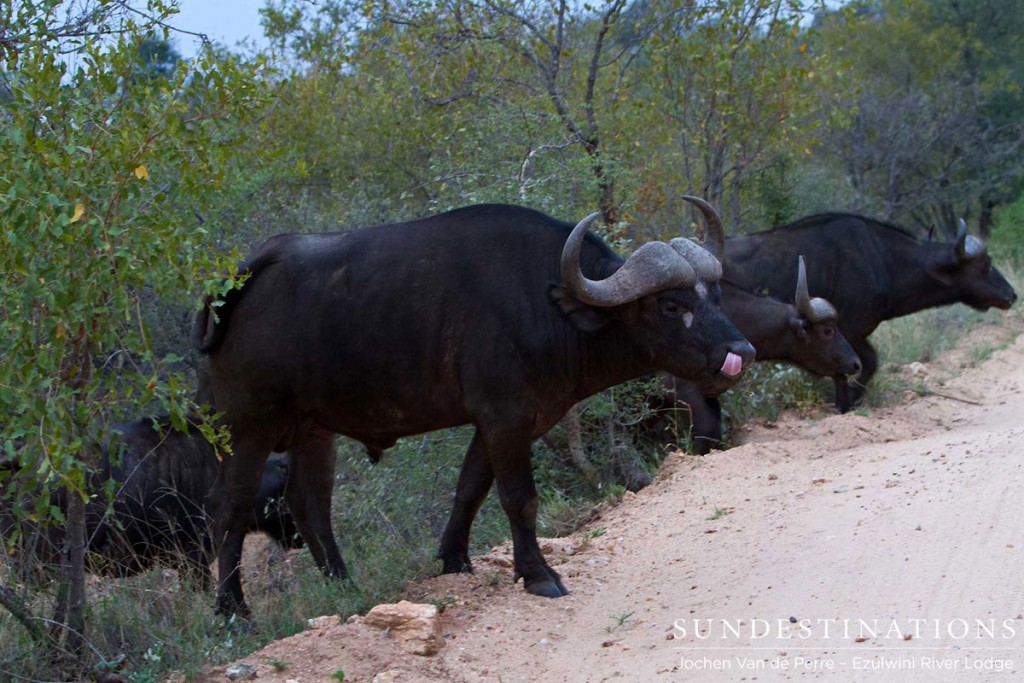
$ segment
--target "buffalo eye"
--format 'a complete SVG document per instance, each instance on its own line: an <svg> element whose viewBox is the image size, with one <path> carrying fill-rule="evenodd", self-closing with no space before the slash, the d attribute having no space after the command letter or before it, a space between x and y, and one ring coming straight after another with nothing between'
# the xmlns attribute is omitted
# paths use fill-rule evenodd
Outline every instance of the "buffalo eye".
<svg viewBox="0 0 1024 683"><path fill-rule="evenodd" d="M831 327L823 327L823 336L827 339L832 339L835 335L835 329Z"/></svg>
<svg viewBox="0 0 1024 683"><path fill-rule="evenodd" d="M664 299L659 302L662 313L666 315L666 316L677 317L684 315L688 309L676 301L669 299Z"/></svg>
<svg viewBox="0 0 1024 683"><path fill-rule="evenodd" d="M660 309L663 315L669 318L682 319L688 329L693 323L693 314L688 308L673 300L669 299L663 299L659 301Z"/></svg>

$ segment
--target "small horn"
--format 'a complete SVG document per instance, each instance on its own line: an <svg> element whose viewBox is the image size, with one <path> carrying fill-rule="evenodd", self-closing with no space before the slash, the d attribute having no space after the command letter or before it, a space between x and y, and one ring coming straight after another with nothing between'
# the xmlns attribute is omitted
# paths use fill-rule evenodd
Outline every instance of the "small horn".
<svg viewBox="0 0 1024 683"><path fill-rule="evenodd" d="M647 243L638 248L615 273L603 280L591 280L583 275L580 265L580 257L584 237L589 227L599 214L594 213L581 220L570 234L563 249L560 264L563 282L581 302L594 306L607 307L620 305L634 301L652 292L675 287L691 287L695 285L697 278L692 266L669 245L659 241Z"/></svg>
<svg viewBox="0 0 1024 683"><path fill-rule="evenodd" d="M955 246L956 254L959 260L963 260L967 258L966 248L967 226L965 221L961 218L959 221L959 226Z"/></svg>
<svg viewBox="0 0 1024 683"><path fill-rule="evenodd" d="M802 254L798 258L798 277L795 295L795 303L798 313L813 323L819 323L837 320L838 316L837 312L830 302L820 297L811 298L808 291L805 262Z"/></svg>
<svg viewBox="0 0 1024 683"><path fill-rule="evenodd" d="M955 252L958 260L963 261L978 257L984 254L986 250L985 244L979 239L973 236L967 235L967 223L961 218L959 221L959 226L955 246Z"/></svg>
<svg viewBox="0 0 1024 683"><path fill-rule="evenodd" d="M724 259L725 241L724 231L720 217L712 205L703 199L695 196L683 195L683 199L696 206L704 216L707 234L702 246L720 262Z"/></svg>
<svg viewBox="0 0 1024 683"><path fill-rule="evenodd" d="M805 261L803 255L798 255L798 276L795 295L795 303L799 313L804 316L809 307L809 296L807 284Z"/></svg>

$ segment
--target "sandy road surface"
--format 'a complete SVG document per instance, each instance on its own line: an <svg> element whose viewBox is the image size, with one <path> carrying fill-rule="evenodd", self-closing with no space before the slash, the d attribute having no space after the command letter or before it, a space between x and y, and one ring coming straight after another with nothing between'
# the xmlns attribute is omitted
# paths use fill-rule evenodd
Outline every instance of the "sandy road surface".
<svg viewBox="0 0 1024 683"><path fill-rule="evenodd" d="M244 661L256 665L260 681L324 681L341 669L347 681L543 682L654 681L1024 681L1024 340L1023 336L976 368L958 369L964 354L948 356L930 369L929 383L943 394L867 414L827 415L814 419L786 418L776 425L752 429L745 445L701 458L671 456L657 481L571 538L548 541L549 558L573 593L556 601L538 598L510 586L509 549L504 548L476 561L476 576L441 577L409 587L410 600L455 602L442 616L448 646L431 659L404 654L384 635L359 624L336 625L274 643ZM211 672L208 681L224 681L224 667ZM939 385L955 368L960 377ZM277 673L270 662L288 663Z"/></svg>

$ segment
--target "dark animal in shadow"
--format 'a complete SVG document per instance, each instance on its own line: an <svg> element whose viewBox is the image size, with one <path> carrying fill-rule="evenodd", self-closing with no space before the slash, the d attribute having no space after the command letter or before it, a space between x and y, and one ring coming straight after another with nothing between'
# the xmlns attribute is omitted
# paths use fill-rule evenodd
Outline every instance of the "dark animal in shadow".
<svg viewBox="0 0 1024 683"><path fill-rule="evenodd" d="M88 571L103 575L123 577L139 573L159 564L184 569L185 578L208 587L213 548L210 533L210 520L204 509L204 500L215 480L220 464L212 446L194 426L186 434L172 429L164 418L155 421L162 426L158 432L151 418L115 425L116 434L102 450L86 485L91 497L86 506ZM287 458L270 458L260 477L258 493L244 520L246 532L264 532L284 548L299 548L304 543L282 498L289 475ZM21 567L52 565L58 561L64 536L62 525L52 523L41 527L24 521L21 526ZM14 522L8 502L0 516L0 534L8 538ZM62 508L63 494L55 494L52 503ZM115 493L110 499L105 492L112 487ZM17 487L17 477L8 487Z"/></svg>

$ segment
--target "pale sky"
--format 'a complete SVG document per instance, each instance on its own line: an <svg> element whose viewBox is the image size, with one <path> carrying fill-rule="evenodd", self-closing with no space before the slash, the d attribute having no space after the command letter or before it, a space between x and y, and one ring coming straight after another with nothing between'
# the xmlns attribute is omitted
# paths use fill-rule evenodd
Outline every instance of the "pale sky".
<svg viewBox="0 0 1024 683"><path fill-rule="evenodd" d="M199 33L205 33L211 40L233 48L244 38L250 37L258 41L261 46L264 42L259 12L264 4L264 0L180 0L180 13L171 18L170 24L178 28ZM196 40L185 34L174 34L174 40L183 56L189 56Z"/></svg>

